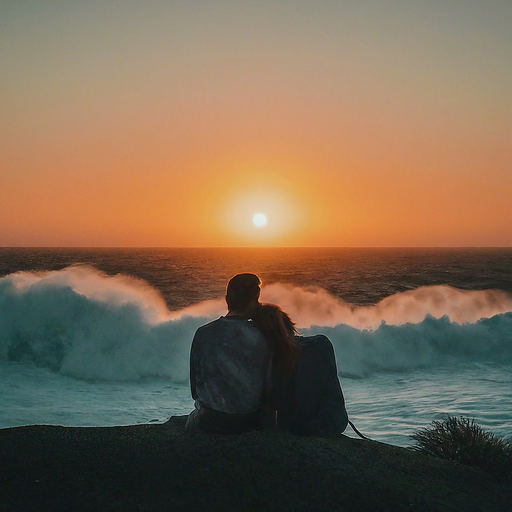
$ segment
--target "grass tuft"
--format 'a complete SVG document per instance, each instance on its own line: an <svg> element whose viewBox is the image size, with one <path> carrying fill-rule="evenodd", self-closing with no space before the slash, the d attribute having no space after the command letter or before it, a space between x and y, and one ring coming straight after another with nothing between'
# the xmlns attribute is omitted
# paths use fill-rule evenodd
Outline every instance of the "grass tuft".
<svg viewBox="0 0 512 512"><path fill-rule="evenodd" d="M420 452L479 468L496 476L511 479L512 475L512 446L511 442L482 429L475 421L464 417L450 417L443 421L433 421L431 426L416 432L411 437L418 444L412 448Z"/></svg>

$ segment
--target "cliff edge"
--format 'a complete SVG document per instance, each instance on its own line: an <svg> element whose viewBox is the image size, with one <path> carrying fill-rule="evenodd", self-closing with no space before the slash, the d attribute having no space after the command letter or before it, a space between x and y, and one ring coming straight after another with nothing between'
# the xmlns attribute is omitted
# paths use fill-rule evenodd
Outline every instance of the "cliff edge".
<svg viewBox="0 0 512 512"><path fill-rule="evenodd" d="M105 428L75 428L51 426L28 426L0 430L0 510L77 511L188 511L269 511L500 511L509 510L512 502L512 483L500 481L476 469L453 462L432 458L405 448L342 436L336 439L302 438L274 431L251 432L237 436L186 433L184 429L185 417L173 417L167 423Z"/></svg>

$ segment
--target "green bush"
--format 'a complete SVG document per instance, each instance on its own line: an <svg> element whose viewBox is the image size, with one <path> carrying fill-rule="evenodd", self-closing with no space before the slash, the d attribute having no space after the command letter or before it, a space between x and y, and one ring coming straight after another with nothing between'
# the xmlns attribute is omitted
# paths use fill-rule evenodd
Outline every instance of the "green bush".
<svg viewBox="0 0 512 512"><path fill-rule="evenodd" d="M484 430L473 420L463 417L449 417L443 421L433 421L431 426L416 432L411 437L418 444L412 448L424 453L479 468L496 476L508 478L512 478L512 446L511 442Z"/></svg>

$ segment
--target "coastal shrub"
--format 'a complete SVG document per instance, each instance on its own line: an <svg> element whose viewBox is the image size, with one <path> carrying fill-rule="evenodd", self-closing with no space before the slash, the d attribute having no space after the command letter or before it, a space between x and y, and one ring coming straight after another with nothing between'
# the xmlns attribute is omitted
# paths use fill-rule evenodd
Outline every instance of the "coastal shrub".
<svg viewBox="0 0 512 512"><path fill-rule="evenodd" d="M499 477L512 478L512 445L510 441L494 435L492 432L486 431L472 420L464 417L449 417L443 421L433 421L431 426L416 432L411 437L418 444L412 448L427 454L473 466L479 468Z"/></svg>

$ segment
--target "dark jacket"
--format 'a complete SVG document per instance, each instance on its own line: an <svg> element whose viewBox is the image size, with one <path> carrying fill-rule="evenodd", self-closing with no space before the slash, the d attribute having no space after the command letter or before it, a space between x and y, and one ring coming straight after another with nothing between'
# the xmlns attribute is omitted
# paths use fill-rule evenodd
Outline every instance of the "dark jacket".
<svg viewBox="0 0 512 512"><path fill-rule="evenodd" d="M348 417L345 406L345 402L338 377L336 361L333 346L329 339L323 335L318 335L307 337L296 337L300 347L300 351L295 367L285 376L279 374L279 370L273 371L274 395L277 411L277 425L279 429L299 435L331 437L341 434L345 429L348 423Z"/></svg>

